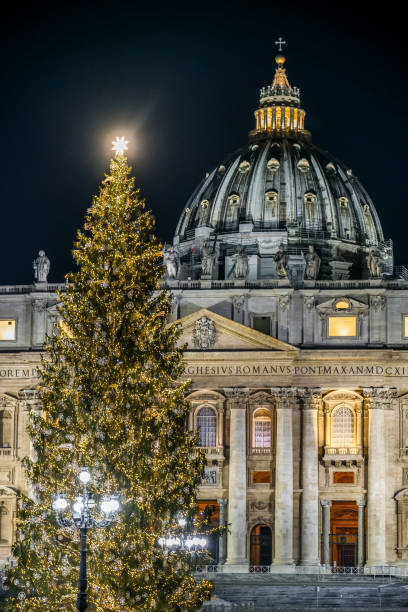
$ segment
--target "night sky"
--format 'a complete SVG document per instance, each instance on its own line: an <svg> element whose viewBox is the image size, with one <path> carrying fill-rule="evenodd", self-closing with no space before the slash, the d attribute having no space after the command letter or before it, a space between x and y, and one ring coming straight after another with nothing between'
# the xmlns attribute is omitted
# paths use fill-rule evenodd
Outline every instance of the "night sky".
<svg viewBox="0 0 408 612"><path fill-rule="evenodd" d="M343 160L359 177L374 201L386 236L394 239L396 262L408 266L407 215L408 199L407 162L408 135L405 25L391 2L376 15L373 4L338 2L327 3L265 2L228 3L193 2L189 4L127 3L119 1L72 5L36 3L25 9L19 3L1 16L0 41L2 56L0 113L2 138L1 169L2 238L0 244L1 284L27 284L33 281L32 261L41 247L51 259L50 282L62 282L65 272L72 268L71 248L75 234L108 165L113 137L124 134L133 143L128 157L143 193L156 216L160 238L170 241L184 203L202 176L230 152L246 143L248 131L253 128L260 87L272 83L274 72L275 40L281 35L286 41L287 71L290 83L300 87L306 123L315 143Z"/></svg>

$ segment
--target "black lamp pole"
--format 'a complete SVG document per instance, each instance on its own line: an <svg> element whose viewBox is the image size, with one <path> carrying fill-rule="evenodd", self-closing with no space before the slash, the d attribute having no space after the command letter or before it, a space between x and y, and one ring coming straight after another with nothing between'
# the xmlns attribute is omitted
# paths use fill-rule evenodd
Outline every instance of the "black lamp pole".
<svg viewBox="0 0 408 612"><path fill-rule="evenodd" d="M98 520L92 516L91 511L95 506L95 502L93 498L89 496L87 489L87 484L92 477L86 468L82 468L79 474L79 479L83 486L82 496L77 497L75 502L72 507L72 519L64 517L63 512L68 508L68 502L63 494L59 494L54 498L53 507L55 511L57 523L62 527L70 527L74 526L78 528L80 532L80 567L78 583L78 593L76 607L79 612L84 612L87 608L87 567L86 563L87 547L87 532L92 527L103 528L109 526L113 521L115 517L115 513L119 510L119 503L116 496L105 497L100 504L100 508L105 518Z"/></svg>

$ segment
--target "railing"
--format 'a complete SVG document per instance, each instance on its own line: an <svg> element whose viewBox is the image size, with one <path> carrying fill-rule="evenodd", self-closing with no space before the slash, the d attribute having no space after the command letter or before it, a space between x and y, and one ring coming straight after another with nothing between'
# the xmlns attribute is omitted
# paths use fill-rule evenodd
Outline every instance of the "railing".
<svg viewBox="0 0 408 612"><path fill-rule="evenodd" d="M269 447L253 447L251 450L251 454L271 454L271 448Z"/></svg>
<svg viewBox="0 0 408 612"><path fill-rule="evenodd" d="M3 447L5 448L0 448L0 456L11 456L12 454L13 449L10 447Z"/></svg>
<svg viewBox="0 0 408 612"><path fill-rule="evenodd" d="M360 447L325 447L325 453L328 455L361 455L362 453L362 448Z"/></svg>
<svg viewBox="0 0 408 612"><path fill-rule="evenodd" d="M268 565L253 565L249 566L249 573L259 573L263 574L270 573L270 566Z"/></svg>
<svg viewBox="0 0 408 612"><path fill-rule="evenodd" d="M214 565L205 565L195 566L192 568L194 573L217 573L218 571L218 565L212 564Z"/></svg>
<svg viewBox="0 0 408 612"><path fill-rule="evenodd" d="M199 446L200 450L204 451L206 455L222 455L223 453L223 447L221 446L213 447L209 447Z"/></svg>

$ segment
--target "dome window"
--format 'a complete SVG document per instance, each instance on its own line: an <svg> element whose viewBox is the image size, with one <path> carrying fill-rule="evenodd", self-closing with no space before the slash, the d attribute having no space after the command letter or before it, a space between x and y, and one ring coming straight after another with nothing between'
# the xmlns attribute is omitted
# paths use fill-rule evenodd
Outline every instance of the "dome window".
<svg viewBox="0 0 408 612"><path fill-rule="evenodd" d="M237 194L231 194L228 198L228 204L231 206L239 206L240 202L240 196Z"/></svg>
<svg viewBox="0 0 408 612"><path fill-rule="evenodd" d="M239 166L239 172L244 173L248 172L250 168L250 164L249 162L245 160L246 161L241 162Z"/></svg>
<svg viewBox="0 0 408 612"><path fill-rule="evenodd" d="M259 147L259 145L257 144L252 144L250 147L250 148L252 151L256 151Z"/></svg>
<svg viewBox="0 0 408 612"><path fill-rule="evenodd" d="M208 208L210 204L208 200L207 201L206 199L201 201L200 205L202 209L206 209Z"/></svg>
<svg viewBox="0 0 408 612"><path fill-rule="evenodd" d="M293 148L299 151L301 150L301 146L297 143L295 143L294 145L293 143Z"/></svg>
<svg viewBox="0 0 408 612"><path fill-rule="evenodd" d="M272 158L268 161L267 166L267 167L269 171L274 173L278 171L280 167L280 165L279 161L275 158Z"/></svg>
<svg viewBox="0 0 408 612"><path fill-rule="evenodd" d="M226 168L225 167L224 165L220 165L218 168L218 173L221 174L225 173Z"/></svg>
<svg viewBox="0 0 408 612"><path fill-rule="evenodd" d="M185 214L188 216L189 214L190 216L191 210L188 206L185 210Z"/></svg>
<svg viewBox="0 0 408 612"><path fill-rule="evenodd" d="M343 196L339 198L339 202L340 206L344 208L348 208L348 198L344 196Z"/></svg>
<svg viewBox="0 0 408 612"><path fill-rule="evenodd" d="M334 174L336 171L335 165L331 162L329 162L326 166L326 171L330 174Z"/></svg>
<svg viewBox="0 0 408 612"><path fill-rule="evenodd" d="M316 201L316 195L313 193L309 192L304 195L304 204L309 205L314 205Z"/></svg>
<svg viewBox="0 0 408 612"><path fill-rule="evenodd" d="M303 158L301 158L298 163L297 166L298 170L303 173L306 173L310 171L310 165L307 159Z"/></svg>
<svg viewBox="0 0 408 612"><path fill-rule="evenodd" d="M369 213L370 215L370 209L368 204L364 204L363 206L363 210L364 214L368 215Z"/></svg>
<svg viewBox="0 0 408 612"><path fill-rule="evenodd" d="M278 202L278 196L277 192L272 190L273 191L267 191L265 194L265 206L272 207L274 210Z"/></svg>

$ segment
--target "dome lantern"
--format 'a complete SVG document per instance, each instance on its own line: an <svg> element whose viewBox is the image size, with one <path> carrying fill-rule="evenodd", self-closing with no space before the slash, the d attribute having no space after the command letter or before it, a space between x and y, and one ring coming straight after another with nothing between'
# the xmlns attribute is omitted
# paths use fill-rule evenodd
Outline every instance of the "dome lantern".
<svg viewBox="0 0 408 612"><path fill-rule="evenodd" d="M296 87L292 87L289 83L284 66L286 59L282 54L278 54L275 59L277 65L273 82L271 85L264 87L260 90L260 95L259 108L255 111L256 127L250 134L251 139L256 139L260 136L281 136L286 137L291 135L295 135L304 130L304 125L305 111L300 108L300 90Z"/></svg>

